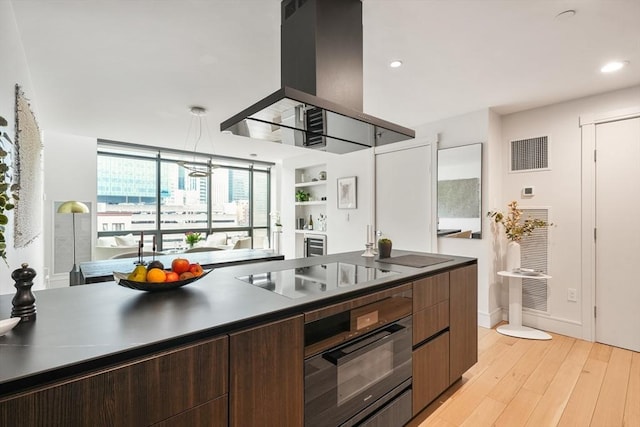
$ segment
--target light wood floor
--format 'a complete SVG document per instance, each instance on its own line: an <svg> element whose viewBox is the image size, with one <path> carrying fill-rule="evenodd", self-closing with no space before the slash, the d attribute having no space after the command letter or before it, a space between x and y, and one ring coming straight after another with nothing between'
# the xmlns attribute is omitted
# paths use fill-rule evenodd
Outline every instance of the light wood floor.
<svg viewBox="0 0 640 427"><path fill-rule="evenodd" d="M449 426L520 426L543 427L553 426L640 427L640 353L554 334L551 341L538 341L512 338L499 334L493 329L478 328L479 352L478 362L456 383L413 420L408 427Z"/></svg>

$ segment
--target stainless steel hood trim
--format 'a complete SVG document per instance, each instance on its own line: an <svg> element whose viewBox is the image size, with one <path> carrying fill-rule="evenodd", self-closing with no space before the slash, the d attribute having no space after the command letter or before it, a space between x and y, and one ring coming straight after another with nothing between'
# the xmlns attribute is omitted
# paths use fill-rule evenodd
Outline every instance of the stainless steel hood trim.
<svg viewBox="0 0 640 427"><path fill-rule="evenodd" d="M328 100L320 98L290 87L283 87L252 105L239 113L221 123L220 130L224 131L238 123L261 111L267 107L284 98L288 98L308 105L312 105L332 112L382 128L396 132L411 138L415 138L415 131L411 129L389 122L337 104ZM280 123L273 123L276 125L286 127Z"/></svg>

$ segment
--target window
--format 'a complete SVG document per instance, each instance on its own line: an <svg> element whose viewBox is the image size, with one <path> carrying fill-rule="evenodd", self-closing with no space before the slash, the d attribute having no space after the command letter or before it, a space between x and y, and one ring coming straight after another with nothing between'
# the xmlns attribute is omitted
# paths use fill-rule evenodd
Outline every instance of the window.
<svg viewBox="0 0 640 427"><path fill-rule="evenodd" d="M193 153L99 140L97 183L97 215L99 236L144 232L146 246L156 236L158 245L157 250L180 249L185 246L184 235L188 232L200 232L205 236L213 232L224 232L228 235L230 247L241 237L252 237L252 247L257 248L269 248L270 164L246 160L199 155L197 159L193 159ZM194 177L178 163L182 160L195 162L204 169L211 168L212 174Z"/></svg>

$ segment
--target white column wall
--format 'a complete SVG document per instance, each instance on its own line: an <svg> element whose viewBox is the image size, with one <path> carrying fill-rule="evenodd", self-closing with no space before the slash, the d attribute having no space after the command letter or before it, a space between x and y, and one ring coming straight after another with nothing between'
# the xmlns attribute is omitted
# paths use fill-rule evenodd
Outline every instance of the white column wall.
<svg viewBox="0 0 640 427"><path fill-rule="evenodd" d="M10 135L12 140L15 141L15 83L19 84L30 101L31 108L38 120L37 100L35 89L32 84L29 70L25 54L17 27L11 2L5 1L0 1L0 48L2 63L0 67L0 115L7 120L8 126L2 129ZM42 289L44 285L44 279L47 273L43 266L43 237L39 236L25 248L15 249L13 244L14 234L14 219L13 212L8 211L9 223L6 228L5 235L7 246L7 261L8 265L0 260L0 294L10 294L15 293L14 282L11 278L11 272L17 268L23 263L28 263L37 273L32 290ZM42 219L42 211L32 213Z"/></svg>
<svg viewBox="0 0 640 427"><path fill-rule="evenodd" d="M67 135L47 130L44 134L45 155L44 170L45 181L44 188L45 193L44 208L44 233L45 237L44 258L44 267L53 273L53 246L54 202L71 200L86 201L91 202L92 208L91 214L92 220L92 237L91 248L95 247L96 234L97 168L97 138ZM69 276L66 272L62 274L50 275L46 287L51 288L69 286Z"/></svg>
<svg viewBox="0 0 640 427"><path fill-rule="evenodd" d="M491 164L499 147L498 141L500 132L499 117L485 108L479 111L430 123L424 124L416 128L416 137L421 137L438 134L438 148L447 148L481 142L483 143L482 198L482 208L483 212L500 191L499 185L496 185L496 176ZM495 275L496 267L492 238L487 221L483 219L483 239L463 239L437 238L437 253L474 257L478 259L478 322L480 326L489 327L495 325L503 317L499 304L500 288Z"/></svg>

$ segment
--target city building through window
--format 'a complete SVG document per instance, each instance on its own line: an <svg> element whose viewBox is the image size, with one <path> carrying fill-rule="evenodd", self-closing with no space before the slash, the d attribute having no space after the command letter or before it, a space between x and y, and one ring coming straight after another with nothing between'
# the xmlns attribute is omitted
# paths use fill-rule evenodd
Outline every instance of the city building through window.
<svg viewBox="0 0 640 427"><path fill-rule="evenodd" d="M145 250L151 250L154 235L158 251L186 249L186 233L200 233L202 246L209 236L216 233L216 244L224 248L233 248L238 239L251 237L252 248L269 248L270 168L273 164L203 154L194 159L194 153L109 141L99 141L97 159L97 223L98 237L132 235L137 243L142 232L144 238ZM209 172L203 176L190 176L189 171L177 163L186 160L197 163ZM224 244L218 239L223 235Z"/></svg>

